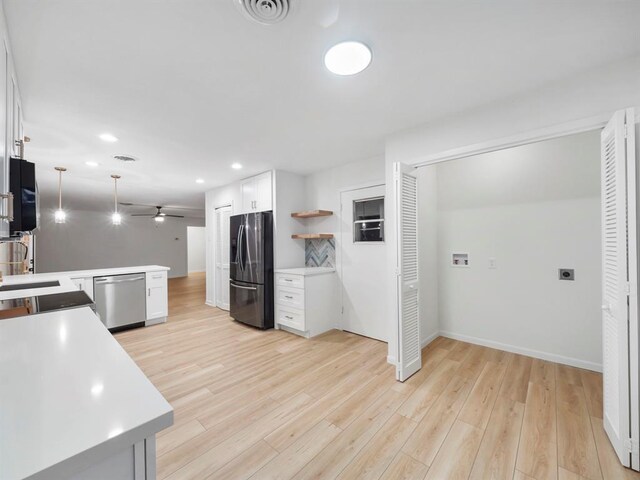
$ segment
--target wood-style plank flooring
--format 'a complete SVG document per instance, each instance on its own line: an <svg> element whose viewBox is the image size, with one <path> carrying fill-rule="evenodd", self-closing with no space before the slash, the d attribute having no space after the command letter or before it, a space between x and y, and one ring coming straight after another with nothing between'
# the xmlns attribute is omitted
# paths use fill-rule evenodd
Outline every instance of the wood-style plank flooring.
<svg viewBox="0 0 640 480"><path fill-rule="evenodd" d="M204 275L170 281L170 317L166 324L119 333L117 339L175 408L175 424L158 436L158 476L162 479L429 479L606 480L640 478L637 474L620 466L602 428L602 383L600 374L439 337L423 350L423 369L403 384L395 382L393 368L386 363L387 344L336 330L309 341L282 331L258 331L233 322L226 312L204 305Z"/></svg>

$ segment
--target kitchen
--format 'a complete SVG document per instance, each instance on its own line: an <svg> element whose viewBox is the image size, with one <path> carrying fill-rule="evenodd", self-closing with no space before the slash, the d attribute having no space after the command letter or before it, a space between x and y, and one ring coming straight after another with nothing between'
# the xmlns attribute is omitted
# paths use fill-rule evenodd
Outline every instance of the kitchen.
<svg viewBox="0 0 640 480"><path fill-rule="evenodd" d="M611 161L611 146L602 140L613 136L626 153L624 172L634 169L632 138L640 100L639 6L630 1L576 6L572 1L476 4L343 0L186 0L182 2L2 0L0 27L6 57L0 64L0 419L0 479L193 479L416 478L594 479L640 478L639 429L634 341L613 345L599 323L623 318L611 299L599 299L603 278L598 268L601 198L600 161ZM569 204L577 211L554 232L535 222L553 217ZM489 200L511 208L521 223L478 211ZM617 338L634 338L634 296L630 294L629 329ZM524 215L531 197L546 208L544 215ZM508 241L526 230L526 252ZM633 266L633 241L626 240L628 256L619 260ZM438 164L465 159L477 168ZM633 214L624 224L633 238Z"/></svg>

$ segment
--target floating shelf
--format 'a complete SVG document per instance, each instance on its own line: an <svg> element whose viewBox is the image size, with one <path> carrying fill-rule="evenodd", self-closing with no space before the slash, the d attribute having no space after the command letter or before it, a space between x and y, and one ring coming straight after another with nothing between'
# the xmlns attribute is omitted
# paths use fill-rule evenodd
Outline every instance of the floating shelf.
<svg viewBox="0 0 640 480"><path fill-rule="evenodd" d="M329 233L311 233L307 234L295 234L291 235L292 240L293 239L330 239L334 237L334 235Z"/></svg>
<svg viewBox="0 0 640 480"><path fill-rule="evenodd" d="M323 210L311 210L307 211L304 211L291 213L291 217L298 218L308 218L328 216L333 215L333 211Z"/></svg>

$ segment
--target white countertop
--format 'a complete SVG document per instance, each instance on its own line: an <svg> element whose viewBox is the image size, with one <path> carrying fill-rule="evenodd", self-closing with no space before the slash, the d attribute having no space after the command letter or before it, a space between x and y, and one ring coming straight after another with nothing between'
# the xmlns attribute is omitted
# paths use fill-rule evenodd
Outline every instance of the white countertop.
<svg viewBox="0 0 640 480"><path fill-rule="evenodd" d="M144 273L156 271L169 271L169 267L154 265L148 265L144 266L139 266L125 267L59 272L53 272L19 275L5 276L1 285L9 285L50 281L58 281L61 286L40 288L5 291L0 293L0 301L5 300L41 295L55 294L78 290L78 287L73 283L71 279L101 276L137 273Z"/></svg>
<svg viewBox="0 0 640 480"><path fill-rule="evenodd" d="M276 269L274 273L281 273L295 275L310 276L315 275L326 274L335 272L335 268L321 267L303 267L297 268Z"/></svg>
<svg viewBox="0 0 640 480"><path fill-rule="evenodd" d="M173 424L173 409L89 308L84 307L4 320L0 320L0 479L7 480L29 478L40 479L65 478Z"/></svg>

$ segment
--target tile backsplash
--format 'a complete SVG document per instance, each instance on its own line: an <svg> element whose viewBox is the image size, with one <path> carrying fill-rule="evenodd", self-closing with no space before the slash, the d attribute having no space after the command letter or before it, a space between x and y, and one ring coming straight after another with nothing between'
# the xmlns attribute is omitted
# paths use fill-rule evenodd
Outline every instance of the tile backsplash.
<svg viewBox="0 0 640 480"><path fill-rule="evenodd" d="M335 239L331 238L332 239L309 239L305 240L305 267L328 267L335 268Z"/></svg>

